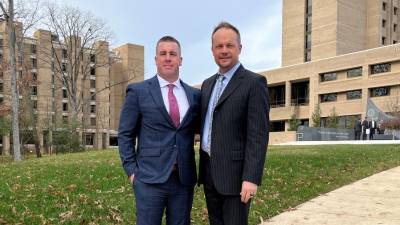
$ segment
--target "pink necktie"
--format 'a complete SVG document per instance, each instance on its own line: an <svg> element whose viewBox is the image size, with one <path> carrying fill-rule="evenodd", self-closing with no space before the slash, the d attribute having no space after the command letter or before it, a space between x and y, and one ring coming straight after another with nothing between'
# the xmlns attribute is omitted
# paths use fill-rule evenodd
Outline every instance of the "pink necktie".
<svg viewBox="0 0 400 225"><path fill-rule="evenodd" d="M169 114L172 120L176 127L179 127L180 123L180 116L179 109L178 105L177 100L173 92L174 84L168 84L169 91L168 92L169 110Z"/></svg>

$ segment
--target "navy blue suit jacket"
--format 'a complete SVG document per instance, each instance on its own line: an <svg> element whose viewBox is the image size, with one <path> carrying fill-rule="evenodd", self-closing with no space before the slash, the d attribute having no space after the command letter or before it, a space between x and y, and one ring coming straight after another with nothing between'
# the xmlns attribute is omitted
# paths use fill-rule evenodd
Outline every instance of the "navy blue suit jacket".
<svg viewBox="0 0 400 225"><path fill-rule="evenodd" d="M194 147L194 134L199 120L200 100L200 91L188 85L181 81L189 103L189 108L178 128L176 128L168 113L163 101L160 86L156 75L154 77L139 83L131 84L127 87L127 95L121 112L118 137L119 150L123 168L128 176L135 175L135 178L145 183L164 183L169 177L173 169L173 165L177 162L179 171L180 182L185 185L194 185L196 182L196 171Z"/></svg>

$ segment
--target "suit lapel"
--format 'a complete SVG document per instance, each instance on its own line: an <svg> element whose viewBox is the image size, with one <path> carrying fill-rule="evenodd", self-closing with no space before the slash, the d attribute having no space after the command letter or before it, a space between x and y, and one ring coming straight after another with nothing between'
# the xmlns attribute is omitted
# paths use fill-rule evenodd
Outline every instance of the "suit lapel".
<svg viewBox="0 0 400 225"><path fill-rule="evenodd" d="M160 111L160 112L165 118L169 123L171 126L175 127L174 123L173 122L168 113L163 100L160 86L156 75L153 78L148 81L149 89L150 92L155 103L156 103L157 107Z"/></svg>
<svg viewBox="0 0 400 225"><path fill-rule="evenodd" d="M228 96L232 94L235 89L241 84L242 80L244 77L244 70L243 66L240 66L237 70L233 76L225 89L219 99L216 105L216 108L225 101Z"/></svg>
<svg viewBox="0 0 400 225"><path fill-rule="evenodd" d="M202 93L204 93L204 95L202 98L201 109L202 107L202 115L204 115L206 114L209 103L214 86L216 82L217 73L207 80L205 82L202 88ZM204 99L204 103L203 101ZM205 119L205 116L204 117Z"/></svg>

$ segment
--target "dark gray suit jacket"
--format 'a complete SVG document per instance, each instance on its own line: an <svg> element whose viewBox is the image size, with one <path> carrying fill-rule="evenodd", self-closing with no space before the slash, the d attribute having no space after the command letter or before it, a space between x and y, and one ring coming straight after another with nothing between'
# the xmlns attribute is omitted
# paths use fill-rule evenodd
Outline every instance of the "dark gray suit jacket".
<svg viewBox="0 0 400 225"><path fill-rule="evenodd" d="M213 120L211 142L211 154L210 158L211 170L211 174L215 187L221 194L230 195L236 195L240 193L243 180L247 181L260 185L261 183L269 136L269 99L266 78L247 70L241 65L237 70L220 97L213 113ZM216 80L217 74L204 81L201 90L201 133L202 135L209 101ZM206 153L200 150L200 159L199 184L204 183L204 158Z"/></svg>

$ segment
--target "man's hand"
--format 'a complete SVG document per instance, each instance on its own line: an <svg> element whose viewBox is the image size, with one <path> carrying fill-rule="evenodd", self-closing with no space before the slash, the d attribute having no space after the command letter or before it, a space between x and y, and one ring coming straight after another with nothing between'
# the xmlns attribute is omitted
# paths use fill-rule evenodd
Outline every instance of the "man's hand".
<svg viewBox="0 0 400 225"><path fill-rule="evenodd" d="M134 174L133 174L128 178L131 184L133 184L134 180Z"/></svg>
<svg viewBox="0 0 400 225"><path fill-rule="evenodd" d="M257 185L253 183L247 181L243 181L242 185L241 194L240 192L241 197L241 201L244 203L246 203L248 202L250 198L254 197L257 191Z"/></svg>

